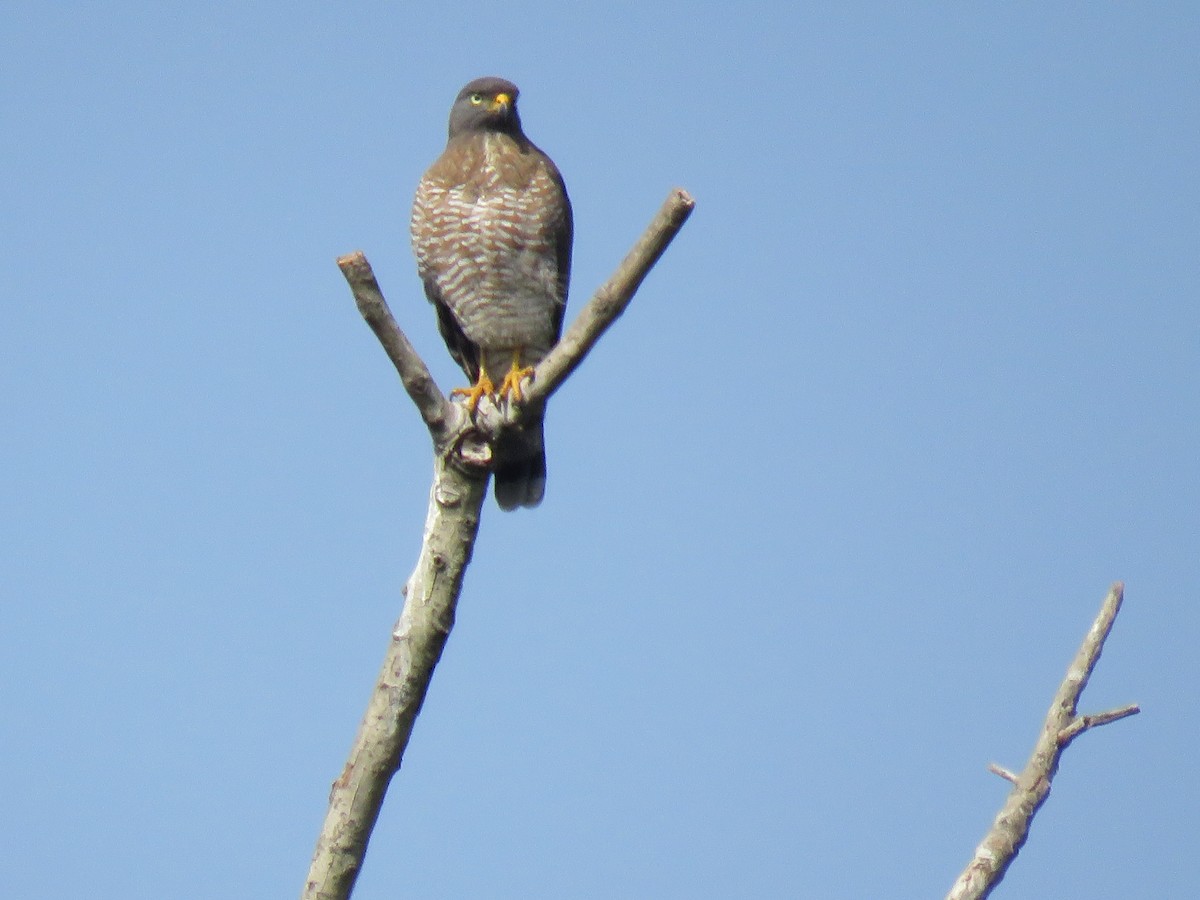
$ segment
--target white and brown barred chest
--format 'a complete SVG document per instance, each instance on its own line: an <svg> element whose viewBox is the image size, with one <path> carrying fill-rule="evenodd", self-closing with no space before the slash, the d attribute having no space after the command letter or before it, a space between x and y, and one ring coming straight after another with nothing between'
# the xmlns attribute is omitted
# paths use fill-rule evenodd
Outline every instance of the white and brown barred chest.
<svg viewBox="0 0 1200 900"><path fill-rule="evenodd" d="M443 300L452 311L469 340L488 351L526 350L527 361L536 362L557 340L556 326L563 301L557 242L569 213L559 184L544 164L514 152L511 137L489 133L450 164L435 163L418 189L411 220L414 247L422 279L432 277ZM466 171L470 177L453 177Z"/></svg>

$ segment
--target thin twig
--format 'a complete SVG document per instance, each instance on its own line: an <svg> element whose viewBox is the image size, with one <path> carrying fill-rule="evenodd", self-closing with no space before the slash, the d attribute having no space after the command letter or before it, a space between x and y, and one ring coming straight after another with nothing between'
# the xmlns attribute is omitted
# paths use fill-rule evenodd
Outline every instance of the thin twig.
<svg viewBox="0 0 1200 900"><path fill-rule="evenodd" d="M1055 696L1032 754L1024 770L1014 779L1004 769L996 773L1014 781L1014 787L988 833L976 849L974 857L961 874L947 896L947 900L975 900L987 897L999 882L1027 839L1033 818L1047 798L1063 752L1073 739L1087 729L1134 714L1139 708L1133 705L1091 717L1077 715L1078 701L1098 661L1123 599L1123 585L1119 582L1113 585Z"/></svg>
<svg viewBox="0 0 1200 900"><path fill-rule="evenodd" d="M1136 704L1130 704L1126 706L1096 714L1077 716L1058 736L1060 747L1065 747L1073 740L1085 731L1095 727L1099 727L1139 713L1141 708Z"/></svg>
<svg viewBox="0 0 1200 900"><path fill-rule="evenodd" d="M1018 780L1018 776L1009 770L995 763L991 763L987 766L989 771L1010 782L1015 784Z"/></svg>

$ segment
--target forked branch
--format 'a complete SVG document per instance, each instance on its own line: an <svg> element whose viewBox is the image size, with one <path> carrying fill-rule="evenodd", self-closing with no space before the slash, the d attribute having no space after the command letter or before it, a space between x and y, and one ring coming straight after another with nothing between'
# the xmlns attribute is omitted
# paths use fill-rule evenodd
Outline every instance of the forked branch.
<svg viewBox="0 0 1200 900"><path fill-rule="evenodd" d="M1123 585L1117 582L1110 590L1095 621L1070 666L1054 698L1027 766L1021 773L1015 774L994 764L988 768L1015 785L989 831L947 896L947 900L975 900L987 897L1002 878L1028 837L1033 818L1047 798L1063 752L1076 737L1091 728L1115 721L1140 712L1136 704L1094 715L1078 715L1078 701L1098 661L1123 599Z"/></svg>
<svg viewBox="0 0 1200 900"><path fill-rule="evenodd" d="M695 203L685 191L675 190L614 275L596 292L552 352L538 365L522 406L482 402L474 419L445 397L390 312L366 258L357 252L338 259L361 313L378 338L430 432L435 448L434 474L421 553L404 590L406 601L391 636L381 671L343 771L331 788L327 813L302 894L303 900L343 900L350 896L388 786L399 766L433 674L453 624L464 572L471 557L487 483L491 441L506 428L517 425L560 386L629 303L640 284L689 216Z"/></svg>

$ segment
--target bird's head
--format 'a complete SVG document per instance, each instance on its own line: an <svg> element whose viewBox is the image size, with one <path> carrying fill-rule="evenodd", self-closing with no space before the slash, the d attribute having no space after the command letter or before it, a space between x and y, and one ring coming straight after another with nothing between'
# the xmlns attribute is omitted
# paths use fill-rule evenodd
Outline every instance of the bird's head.
<svg viewBox="0 0 1200 900"><path fill-rule="evenodd" d="M470 82L460 91L452 108L449 123L449 137L453 138L465 133L485 131L498 131L519 135L521 128L517 107L518 88L512 83L499 77L483 77Z"/></svg>

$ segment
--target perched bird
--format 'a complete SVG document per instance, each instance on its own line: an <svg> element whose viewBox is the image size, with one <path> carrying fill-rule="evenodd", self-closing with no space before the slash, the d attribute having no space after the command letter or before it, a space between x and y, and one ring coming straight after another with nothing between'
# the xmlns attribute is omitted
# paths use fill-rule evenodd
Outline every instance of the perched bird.
<svg viewBox="0 0 1200 900"><path fill-rule="evenodd" d="M426 295L436 309L439 329L451 354L473 384L452 393L467 396L472 413L483 395L521 401L520 383L556 343L561 333L568 287L573 231L572 211L562 177L552 160L524 135L517 109L518 88L507 80L489 76L472 81L461 90L451 108L447 148L423 176L416 192L410 221L413 246ZM544 496L546 468L541 417L520 434L511 435L493 447L495 496L502 510L537 506Z"/></svg>

